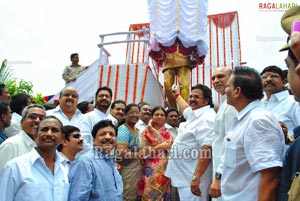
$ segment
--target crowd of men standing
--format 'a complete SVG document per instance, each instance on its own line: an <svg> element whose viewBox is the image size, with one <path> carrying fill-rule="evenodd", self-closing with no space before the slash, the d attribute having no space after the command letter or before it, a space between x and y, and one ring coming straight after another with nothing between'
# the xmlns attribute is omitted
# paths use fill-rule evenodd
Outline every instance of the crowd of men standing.
<svg viewBox="0 0 300 201"><path fill-rule="evenodd" d="M72 200L171 200L207 201L210 199L231 201L242 200L281 200L297 199L300 187L296 185L300 169L300 148L299 144L300 124L300 77L300 31L291 31L290 27L295 19L300 20L300 5L287 11L282 18L282 26L289 36L288 45L284 50L289 50L285 61L288 68L288 79L290 91L286 87L287 81L281 68L274 66L267 66L259 73L254 68L243 66L232 69L218 67L212 74L213 87L219 95L220 101L218 108L214 107L211 88L201 84L192 86L187 103L180 95L177 87L171 89L178 108L164 108L160 106L152 106L147 103L125 103L122 99L113 102L113 92L108 86L100 87L96 92L92 110L85 112L78 102L79 95L76 88L67 86L61 92L58 105L54 108L47 110L41 105L33 103L27 94L10 95L4 84L0 84L0 190L0 201L25 200L43 200L47 201ZM78 55L71 55L71 60L75 57L78 65ZM64 73L71 71L71 65ZM77 79L70 77L70 81ZM88 102L85 107L88 111Z"/></svg>

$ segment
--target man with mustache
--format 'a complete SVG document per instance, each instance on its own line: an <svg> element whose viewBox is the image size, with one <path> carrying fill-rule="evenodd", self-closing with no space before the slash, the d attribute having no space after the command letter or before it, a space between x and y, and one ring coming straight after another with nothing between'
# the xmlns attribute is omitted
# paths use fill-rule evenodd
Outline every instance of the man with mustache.
<svg viewBox="0 0 300 201"><path fill-rule="evenodd" d="M108 119L112 121L115 126L118 126L120 122L124 120L125 117L124 110L126 106L126 103L122 100L116 100L111 104L110 113L107 118Z"/></svg>
<svg viewBox="0 0 300 201"><path fill-rule="evenodd" d="M70 181L69 201L76 201L80 200L91 201L105 200L122 201L123 185L122 179L118 171L114 165L115 160L114 159L113 150L116 144L116 138L117 130L110 120L101 120L93 126L92 132L94 147L93 151L85 154L74 161L71 167L69 175Z"/></svg>
<svg viewBox="0 0 300 201"><path fill-rule="evenodd" d="M141 133L147 128L149 121L150 123L151 117L151 112L152 108L149 104L145 102L142 102L138 104L138 105L140 109L139 120L136 124L135 126L139 131L139 133Z"/></svg>
<svg viewBox="0 0 300 201"><path fill-rule="evenodd" d="M66 166L66 160L62 157L61 157L56 149L61 142L62 136L62 122L54 116L47 116L42 120L38 126L37 133L35 141L37 146L31 149L29 153L18 157L8 162L0 174L1 179L0 182L0 187L2 191L0 195L0 200L11 201L17 200L22 201L28 200L57 201L63 201L67 200L69 188L68 175L68 170Z"/></svg>
<svg viewBox="0 0 300 201"><path fill-rule="evenodd" d="M107 115L107 111L110 106L113 94L112 95L112 90L108 87L104 86L105 87L99 87L95 94L95 109L92 111L83 115L82 121L79 127L81 131L84 141L84 151L88 151L92 149L93 145L93 138L91 134L94 125L98 122L102 120L107 119L108 113Z"/></svg>
<svg viewBox="0 0 300 201"><path fill-rule="evenodd" d="M61 91L59 99L59 104L56 108L49 110L46 111L47 115L53 115L57 117L63 124L64 125L69 125L78 126L81 120L83 115L77 107L79 95L75 87L66 87Z"/></svg>
<svg viewBox="0 0 300 201"><path fill-rule="evenodd" d="M22 113L21 126L22 130L16 135L5 140L0 146L0 170L2 170L5 164L10 160L16 157L24 154L29 152L33 149L32 148L36 146L35 139L37 135L37 128L40 122L46 115L46 113L44 107L38 104L32 104L26 107L25 107Z"/></svg>
<svg viewBox="0 0 300 201"><path fill-rule="evenodd" d="M288 134L293 136L293 129L299 125L300 125L300 108L292 95L289 95L289 91L285 89L285 82L284 73L280 67L274 66L266 66L261 73L262 82L264 93L265 91L265 96L262 100L267 110L271 112L275 116L277 120L284 123L288 129Z"/></svg>
<svg viewBox="0 0 300 201"><path fill-rule="evenodd" d="M171 149L171 152L165 175L171 179L172 186L177 188L180 200L199 201L208 201L209 197L208 193L211 180L212 169L211 165L211 148L212 138L215 116L216 114L213 108L212 93L210 89L206 86L198 83L197 85L193 86L189 96L188 103L182 98L178 92L178 89L172 90L173 94L179 107L179 112L181 112L186 120L186 122L180 123L177 137L175 139Z"/></svg>
<svg viewBox="0 0 300 201"><path fill-rule="evenodd" d="M61 156L67 160L67 167L69 168L72 161L76 160L75 159L76 154L83 150L83 139L81 136L79 128L74 126L68 125L67 126L63 126L62 133L63 133L63 137L61 145L59 145L58 150Z"/></svg>

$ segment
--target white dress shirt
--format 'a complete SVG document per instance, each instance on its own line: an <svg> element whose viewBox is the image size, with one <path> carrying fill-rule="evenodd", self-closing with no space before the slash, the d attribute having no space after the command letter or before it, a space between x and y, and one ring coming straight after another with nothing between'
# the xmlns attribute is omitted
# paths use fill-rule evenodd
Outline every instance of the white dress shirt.
<svg viewBox="0 0 300 201"><path fill-rule="evenodd" d="M79 127L80 127L81 134L84 140L84 152L91 150L92 150L93 146L93 143L92 130L95 124L102 120L108 119L107 118L107 114L102 112L96 108L94 108L94 110L90 112L83 115L83 118ZM80 154L82 152L81 150Z"/></svg>
<svg viewBox="0 0 300 201"><path fill-rule="evenodd" d="M22 117L22 116L17 113L14 112L12 115L11 123L9 127L5 128L5 129L4 133L9 137L11 137L18 134L22 129L20 124Z"/></svg>
<svg viewBox="0 0 300 201"><path fill-rule="evenodd" d="M14 158L29 152L33 149L32 148L36 146L36 144L22 129L18 134L14 136L9 138L3 142L0 146L0 171L1 171L6 163L10 160Z"/></svg>
<svg viewBox="0 0 300 201"><path fill-rule="evenodd" d="M83 115L80 110L76 108L76 112L75 113L70 120L67 116L66 116L62 110L59 105L55 108L50 110L45 111L47 116L52 115L56 117L62 122L64 126L66 125L70 125L78 127L82 119Z"/></svg>
<svg viewBox="0 0 300 201"><path fill-rule="evenodd" d="M109 120L111 120L114 126L118 126L118 120L110 114L107 116L108 121Z"/></svg>
<svg viewBox="0 0 300 201"><path fill-rule="evenodd" d="M294 96L290 95L289 94L288 90L286 90L271 95L271 96L268 102L266 99L266 97L262 100L267 110L271 112L276 118L279 121L281 121L287 126L289 135L293 136L293 129L298 126L300 125L300 110L299 103L295 101Z"/></svg>
<svg viewBox="0 0 300 201"><path fill-rule="evenodd" d="M147 127L148 125L140 119L139 119L137 123L135 124L135 128L139 130L139 133L142 134Z"/></svg>
<svg viewBox="0 0 300 201"><path fill-rule="evenodd" d="M216 113L215 113L214 109L209 106L205 106L196 110L192 110L190 107L184 110L183 114L187 122L182 122L179 127L178 134L173 143L171 150L170 158L166 170L165 175L171 179L172 186L177 187L185 187L190 186L194 172L198 162L199 155L199 151L203 145L211 146L214 123ZM204 198L206 198L208 195L209 186L211 182L211 168L212 168L210 164L205 173L201 177L200 189ZM211 157L211 153L208 153L208 157ZM200 153L201 155L206 153Z"/></svg>
<svg viewBox="0 0 300 201"><path fill-rule="evenodd" d="M176 127L174 127L166 123L165 122L165 127L171 134L174 140L177 136L178 134L178 128Z"/></svg>
<svg viewBox="0 0 300 201"><path fill-rule="evenodd" d="M218 111L216 115L214 127L214 131L212 141L213 171L213 177L214 179L215 172L218 170L219 173L223 173L221 169L217 170L221 162L221 157L224 151L224 146L223 142L226 135L227 135L227 131L231 129L233 124L233 120L237 112L235 108L227 104L227 98L226 94L225 94L221 96L221 103L219 107Z"/></svg>
<svg viewBox="0 0 300 201"><path fill-rule="evenodd" d="M54 168L54 175L51 171L46 165L44 160L33 147L32 151L26 154L9 161L0 174L0 187L1 191L0 196L0 201L16 201L20 200L25 201L35 201L39 200L44 201L66 201L68 197L69 186L68 175L68 171L66 167L66 161L56 152Z"/></svg>
<svg viewBox="0 0 300 201"><path fill-rule="evenodd" d="M261 179L260 171L272 167L282 167L282 163L284 155L284 136L281 128L278 122L274 116L264 108L260 100L255 100L247 105L244 109L237 114L234 120L233 128L229 131L227 136L224 140L225 146L225 155L223 163L224 167L221 182L222 197L226 200L234 200L253 201L258 199L259 187Z"/></svg>

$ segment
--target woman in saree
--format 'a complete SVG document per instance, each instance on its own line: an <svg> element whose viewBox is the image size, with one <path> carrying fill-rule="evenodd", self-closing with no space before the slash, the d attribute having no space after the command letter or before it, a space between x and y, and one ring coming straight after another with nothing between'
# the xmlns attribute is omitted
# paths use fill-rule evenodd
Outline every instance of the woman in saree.
<svg viewBox="0 0 300 201"><path fill-rule="evenodd" d="M142 140L145 150L148 146L148 154L144 160L144 174L139 183L139 200L147 201L150 200L160 201L161 200L171 200L171 193L170 182L169 178L164 176L168 160L169 155L169 151L172 145L173 140L171 134L166 130L165 125L166 117L166 113L163 107L158 106L153 108L151 113L152 119L146 129L142 134Z"/></svg>
<svg viewBox="0 0 300 201"><path fill-rule="evenodd" d="M135 127L135 125L139 119L139 114L140 110L137 104L128 104L125 108L124 113L125 111L125 123L121 125L118 129L117 142L116 149L117 161L120 165L120 173L122 177L124 189L123 192L123 201L135 201L137 197L137 193L138 183L141 177L142 173L142 166L141 161L139 157L139 152L141 144L140 135L138 131Z"/></svg>

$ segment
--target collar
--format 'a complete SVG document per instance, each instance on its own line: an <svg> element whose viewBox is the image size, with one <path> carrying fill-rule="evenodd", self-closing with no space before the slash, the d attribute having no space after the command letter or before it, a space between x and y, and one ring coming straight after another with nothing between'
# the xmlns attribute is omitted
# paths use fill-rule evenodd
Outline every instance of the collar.
<svg viewBox="0 0 300 201"><path fill-rule="evenodd" d="M225 92L223 95L222 94L220 98L221 100L220 104L224 103L223 102L227 100L227 96Z"/></svg>
<svg viewBox="0 0 300 201"><path fill-rule="evenodd" d="M147 126L147 124L140 119L139 119L137 123L138 124Z"/></svg>
<svg viewBox="0 0 300 201"><path fill-rule="evenodd" d="M59 104L58 106L53 109L53 112L62 112L60 113L64 114L63 110L61 108ZM75 117L78 113L82 114L81 113L80 111L77 107L76 110L74 114Z"/></svg>
<svg viewBox="0 0 300 201"><path fill-rule="evenodd" d="M278 92L274 94L271 95L270 100L274 97L276 100L280 101L284 99L289 96L289 94L288 90L283 90L285 91Z"/></svg>
<svg viewBox="0 0 300 201"><path fill-rule="evenodd" d="M118 125L118 121L115 117L110 114L107 116L107 119L112 121L112 122L116 127Z"/></svg>
<svg viewBox="0 0 300 201"><path fill-rule="evenodd" d="M236 118L239 120L243 118L247 113L257 107L261 107L263 106L262 102L258 99L256 100L255 100L251 102L236 115Z"/></svg>
<svg viewBox="0 0 300 201"><path fill-rule="evenodd" d="M36 149L37 148L33 148L30 153L31 153L30 156L30 160L31 164L34 164L37 160L41 160L44 161L44 160L41 155L40 155ZM56 149L55 158L55 163L63 164L65 167L67 163L67 160L62 157Z"/></svg>
<svg viewBox="0 0 300 201"><path fill-rule="evenodd" d="M17 119L15 120L21 121L22 117L22 116L15 112L12 114L12 119Z"/></svg>
<svg viewBox="0 0 300 201"><path fill-rule="evenodd" d="M29 135L23 130L22 129L19 133L20 137L22 138L26 145L26 146L31 147L29 146L36 147L36 145L35 141L31 139Z"/></svg>
<svg viewBox="0 0 300 201"><path fill-rule="evenodd" d="M107 117L108 116L107 113L103 113L103 112L96 108L95 107L93 111L98 115L105 115Z"/></svg>
<svg viewBox="0 0 300 201"><path fill-rule="evenodd" d="M206 106L199 108L195 110L192 110L194 113L196 117L198 117L202 115L204 113L210 110L210 108L211 110L210 105L206 105Z"/></svg>

